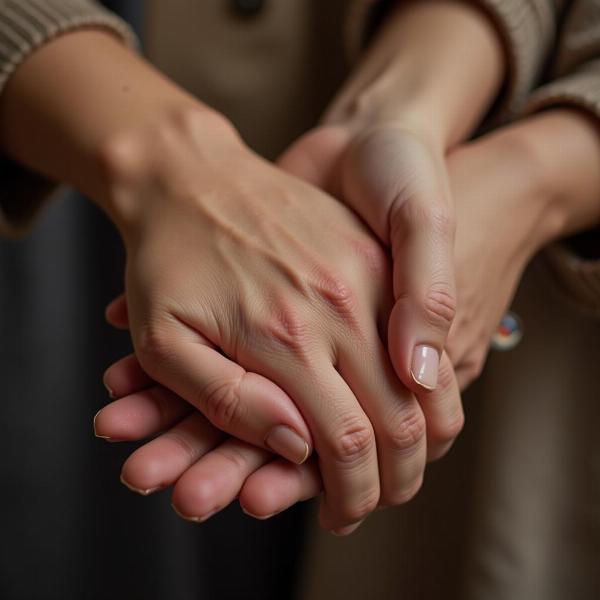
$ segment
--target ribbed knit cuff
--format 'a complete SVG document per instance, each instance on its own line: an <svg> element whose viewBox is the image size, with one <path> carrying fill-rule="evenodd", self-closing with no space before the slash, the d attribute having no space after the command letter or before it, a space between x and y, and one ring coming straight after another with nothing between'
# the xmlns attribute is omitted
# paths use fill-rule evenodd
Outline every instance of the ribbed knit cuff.
<svg viewBox="0 0 600 600"><path fill-rule="evenodd" d="M556 105L569 105L583 109L600 119L600 58L589 62L573 73L553 81L537 89L529 98L523 109L523 114L530 114Z"/></svg>
<svg viewBox="0 0 600 600"><path fill-rule="evenodd" d="M565 293L581 308L600 317L600 260L581 257L571 243L559 242L548 248L547 255L557 281ZM555 106L573 106L586 111L592 115L600 118L600 60L593 60L574 73L543 86L532 95L525 107L524 114L529 114ZM593 245L594 255L600 257L600 228L586 235Z"/></svg>
<svg viewBox="0 0 600 600"><path fill-rule="evenodd" d="M136 45L136 39L131 29L120 19L95 3L85 0L0 0L0 94L14 71L29 55L46 42L64 33L81 28L100 28L110 31L132 46ZM58 185L23 167L0 157L0 235L11 237L21 236L29 230L36 215Z"/></svg>
<svg viewBox="0 0 600 600"><path fill-rule="evenodd" d="M507 81L495 113L502 116L503 121L512 119L521 109L530 92L539 81L546 57L555 38L556 20L554 5L551 0L475 0L488 14L496 26L503 41L508 61L508 72Z"/></svg>

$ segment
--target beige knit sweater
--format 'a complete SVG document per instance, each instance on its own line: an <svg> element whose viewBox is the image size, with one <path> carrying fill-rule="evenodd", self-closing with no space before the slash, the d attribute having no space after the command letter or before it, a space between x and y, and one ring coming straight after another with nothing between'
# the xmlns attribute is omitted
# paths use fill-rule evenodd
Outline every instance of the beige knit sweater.
<svg viewBox="0 0 600 600"><path fill-rule="evenodd" d="M493 118L495 122L506 122L527 113L558 104L574 104L600 117L600 0L475 0L489 13L501 33L510 61L509 76L502 99ZM99 27L109 29L131 44L135 43L133 34L126 24L91 0L0 0L0 93L16 68L29 54L49 39L68 31L84 27ZM0 161L0 234L15 235L26 230L44 200L55 187L53 183L5 159ZM564 246L556 244L547 253L559 284L578 306L600 317L600 260L585 260ZM348 29L355 46L359 45L371 15L385 5L385 0L353 0L349 14ZM594 247L600 257L600 230L592 233Z"/></svg>

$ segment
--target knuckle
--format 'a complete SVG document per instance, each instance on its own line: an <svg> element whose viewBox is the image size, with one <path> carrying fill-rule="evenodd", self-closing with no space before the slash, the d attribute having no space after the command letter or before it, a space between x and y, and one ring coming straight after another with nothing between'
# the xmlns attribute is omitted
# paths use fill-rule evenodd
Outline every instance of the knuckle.
<svg viewBox="0 0 600 600"><path fill-rule="evenodd" d="M373 429L369 422L359 416L351 416L345 418L343 424L334 436L329 443L331 452L335 460L344 464L352 464L362 460L375 450L375 439Z"/></svg>
<svg viewBox="0 0 600 600"><path fill-rule="evenodd" d="M189 435L182 431L172 430L162 435L165 439L169 439L177 448L183 452L186 457L189 464L193 464L198 457L198 451L189 436Z"/></svg>
<svg viewBox="0 0 600 600"><path fill-rule="evenodd" d="M212 451L222 458L229 467L236 473L244 473L247 468L247 461L243 453L238 449L228 447L226 450L222 448L218 448Z"/></svg>
<svg viewBox="0 0 600 600"><path fill-rule="evenodd" d="M283 348L285 351L300 355L304 353L310 338L310 331L307 320L303 316L298 308L293 306L289 303L279 304L281 305L273 310L267 320L259 329L262 333L268 345Z"/></svg>
<svg viewBox="0 0 600 600"><path fill-rule="evenodd" d="M455 296L449 285L445 284L432 285L426 295L422 305L424 318L431 326L444 331L448 331L454 319L456 312L456 301Z"/></svg>
<svg viewBox="0 0 600 600"><path fill-rule="evenodd" d="M343 276L322 269L319 275L319 280L317 286L317 291L320 298L325 301L335 315L347 324L352 324L357 322L357 318L359 303L358 297L351 285L346 280Z"/></svg>
<svg viewBox="0 0 600 600"><path fill-rule="evenodd" d="M442 204L429 204L427 207L422 209L422 223L433 233L437 236L443 239L452 239L455 233L456 223L454 213L450 206Z"/></svg>
<svg viewBox="0 0 600 600"><path fill-rule="evenodd" d="M230 430L236 427L239 423L243 421L244 415L243 403L241 401L241 383L243 376L234 381L228 380L219 380L212 383L202 390L200 394L200 406L204 407L205 416L210 420L213 425L222 430Z"/></svg>
<svg viewBox="0 0 600 600"><path fill-rule="evenodd" d="M398 453L409 455L415 452L424 439L426 432L426 424L424 416L421 410L417 408L405 413L399 418L391 421L384 434L384 442L388 448Z"/></svg>

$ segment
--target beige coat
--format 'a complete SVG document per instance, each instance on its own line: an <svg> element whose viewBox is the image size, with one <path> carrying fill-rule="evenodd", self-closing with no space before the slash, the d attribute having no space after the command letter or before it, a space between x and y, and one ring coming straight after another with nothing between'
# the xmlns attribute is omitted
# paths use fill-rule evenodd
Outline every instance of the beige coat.
<svg viewBox="0 0 600 600"><path fill-rule="evenodd" d="M600 386L593 376L600 366L600 263L581 259L565 245L556 247L534 261L523 280L513 307L524 320L525 336L519 347L509 353L493 353L481 378L465 396L467 426L451 455L428 470L423 491L409 506L378 512L350 539L336 540L314 528L307 550L301 597L307 600L427 598L539 600L600 598ZM231 118L251 145L271 158L313 123L351 66L349 58L359 47L373 2L334 0L266 0L264 10L253 16L237 16L228 0L149 0L147 19L147 47L151 59L174 79ZM600 58L600 8L600 2L590 0L569 2L545 0L479 0L500 28L510 59L510 74L495 122L557 103L573 103L600 115ZM32 190L33 175L21 172L21 183L0 197L5 231L26 221L45 189ZM71 24L58 20L54 24L59 30L95 21L125 34L122 25L85 0L44 0L44 5L69 6L73 13ZM20 59L3 59L7 44L0 45L0 87ZM12 23L1 11L12 2L0 1L0 36ZM40 42L25 36L20 45L23 56ZM592 244L600 257L600 233L596 233ZM22 4L34 7L43 0L25 0ZM554 81L534 92L545 79Z"/></svg>

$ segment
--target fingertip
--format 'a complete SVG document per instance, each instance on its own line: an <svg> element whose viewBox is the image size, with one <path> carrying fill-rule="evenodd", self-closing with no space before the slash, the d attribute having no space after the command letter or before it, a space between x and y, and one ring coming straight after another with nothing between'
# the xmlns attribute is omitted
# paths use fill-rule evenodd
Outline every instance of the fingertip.
<svg viewBox="0 0 600 600"><path fill-rule="evenodd" d="M124 294L122 294L109 303L105 310L105 319L107 323L118 329L127 329L129 324L128 319L127 303Z"/></svg>
<svg viewBox="0 0 600 600"><path fill-rule="evenodd" d="M108 367L103 375L103 384L107 391L110 398L119 398L147 388L154 382L143 370L135 354L130 354Z"/></svg>

